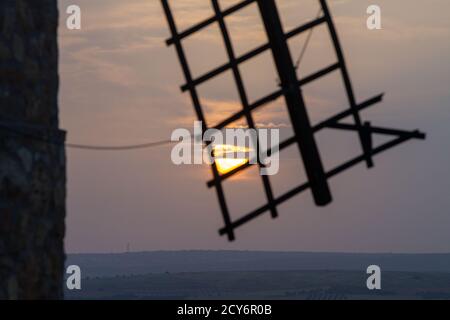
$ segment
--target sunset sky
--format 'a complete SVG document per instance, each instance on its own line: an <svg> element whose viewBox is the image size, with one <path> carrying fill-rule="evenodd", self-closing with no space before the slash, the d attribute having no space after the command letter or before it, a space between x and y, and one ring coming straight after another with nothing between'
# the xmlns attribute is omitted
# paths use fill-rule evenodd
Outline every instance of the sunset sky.
<svg viewBox="0 0 450 320"><path fill-rule="evenodd" d="M230 243L217 232L223 223L215 192L205 186L212 176L207 166L174 166L170 159L171 147L125 152L97 152L68 150L68 209L66 246L67 252L123 252L129 242L132 251L194 249L333 251L358 252L450 252L450 40L450 2L446 0L330 0L330 5L343 45L358 102L386 91L385 101L362 113L364 120L370 120L374 125L413 130L419 128L428 134L428 140L408 142L375 158L376 168L369 170L360 165L329 181L335 202L323 209L315 206L309 191L280 206L280 219L272 221L268 214L237 230L237 242ZM160 2L156 0L59 0L60 16L60 126L68 131L68 142L95 145L119 145L136 144L169 139L172 131L177 128L192 129L195 116L189 96L179 90L183 77L174 48L164 45L169 33ZM303 89L311 121L315 123L347 108L340 74L336 72ZM227 61L218 27L214 26L186 41L186 52L195 75L199 75ZM209 125L241 109L230 72L199 88ZM223 185L234 219L266 203L257 169L254 168ZM267 41L256 6L247 9L227 19L237 53L242 54ZM325 167L329 169L361 153L356 134L325 130L316 136ZM266 53L243 65L241 69L250 100L255 100L276 90L277 80L270 54ZM304 76L337 61L325 25L315 30L298 74ZM279 195L305 181L305 174L295 146L281 156L280 173L272 178L275 194ZM318 9L317 0L277 0L286 31L314 18ZM178 26L181 30L212 15L210 0L172 0ZM280 127L286 136L291 132L285 106L280 99L255 113L255 121L262 126ZM366 7L375 3L381 7L383 30L370 31L366 27ZM82 12L82 30L67 30L65 8L72 4L80 5ZM302 34L289 42L293 57L298 55L306 36ZM223 8L238 1L221 0Z"/></svg>

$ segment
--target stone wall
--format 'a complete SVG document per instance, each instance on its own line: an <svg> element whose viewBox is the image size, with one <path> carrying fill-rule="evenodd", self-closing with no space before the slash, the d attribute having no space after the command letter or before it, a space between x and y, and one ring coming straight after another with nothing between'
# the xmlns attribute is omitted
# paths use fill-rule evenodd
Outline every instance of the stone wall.
<svg viewBox="0 0 450 320"><path fill-rule="evenodd" d="M57 95L58 91L57 0L0 0L0 299L59 299L63 294L64 249L63 242L65 231L65 169L64 132L58 130L58 114Z"/></svg>

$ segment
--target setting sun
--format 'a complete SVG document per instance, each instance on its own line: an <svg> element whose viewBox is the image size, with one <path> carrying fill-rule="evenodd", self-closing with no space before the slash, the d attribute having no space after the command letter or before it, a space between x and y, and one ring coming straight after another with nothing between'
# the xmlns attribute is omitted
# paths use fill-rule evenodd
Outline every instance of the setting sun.
<svg viewBox="0 0 450 320"><path fill-rule="evenodd" d="M225 174L248 163L250 159L246 158L236 158L232 155L239 152L243 152L247 153L251 151L250 149L231 145L218 145L214 147L215 161L218 170L220 174Z"/></svg>

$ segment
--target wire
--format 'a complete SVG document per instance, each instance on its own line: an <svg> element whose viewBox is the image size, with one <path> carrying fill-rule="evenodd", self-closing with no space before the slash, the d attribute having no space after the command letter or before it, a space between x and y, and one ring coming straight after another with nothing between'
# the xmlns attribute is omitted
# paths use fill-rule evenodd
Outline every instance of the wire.
<svg viewBox="0 0 450 320"><path fill-rule="evenodd" d="M20 136L53 145L62 146L72 149L84 150L97 151L127 151L136 150L147 149L178 143L178 141L165 140L155 141L145 143L141 144L134 144L118 146L94 145L77 144L71 143L66 143L59 141L53 140L34 134L20 130L21 127L26 128L25 126L13 123L6 124L0 123L1 128L8 131Z"/></svg>
<svg viewBox="0 0 450 320"><path fill-rule="evenodd" d="M109 146L89 145L65 143L65 147L68 148L81 150L100 151L128 151L133 150L148 149L168 145L175 143L178 141L164 140L159 141L151 142L141 144L132 145L114 146Z"/></svg>
<svg viewBox="0 0 450 320"><path fill-rule="evenodd" d="M305 42L300 53L298 58L294 66L296 71L298 71L302 61L305 55L306 51L308 47L313 34L314 30L315 27L311 27L309 31ZM317 14L317 17L315 18L319 19L324 9L320 8ZM277 78L276 81L277 82L279 86L281 86L281 82L279 78Z"/></svg>
<svg viewBox="0 0 450 320"><path fill-rule="evenodd" d="M314 31L314 27L309 30L309 31L304 45L296 62L295 66L295 70L298 70L304 57L308 46L312 37ZM324 9L320 8L317 14L317 19L319 19Z"/></svg>

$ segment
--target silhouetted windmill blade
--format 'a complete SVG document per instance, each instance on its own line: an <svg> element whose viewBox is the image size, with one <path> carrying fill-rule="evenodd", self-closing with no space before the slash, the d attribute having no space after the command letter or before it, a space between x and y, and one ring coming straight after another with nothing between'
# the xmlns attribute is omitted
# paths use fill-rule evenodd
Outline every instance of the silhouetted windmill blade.
<svg viewBox="0 0 450 320"><path fill-rule="evenodd" d="M373 162L370 156L370 150L367 150L366 145L364 142L364 133L361 119L359 113L357 109L357 104L354 93L353 88L340 42L332 17L327 4L326 0L319 0L325 17L326 21L339 63L342 76L348 100L350 105L350 109L352 112L352 116L355 122L362 147L365 156L365 160L368 168L370 168L374 166Z"/></svg>
<svg viewBox="0 0 450 320"><path fill-rule="evenodd" d="M285 33L281 21L276 4L274 0L252 0L242 1L222 11L218 0L210 0L215 15L179 33L168 0L161 0L172 36L166 43L175 46L186 81L180 90L189 92L199 121L203 121L203 131L208 129L196 87L228 71L232 71L243 109L220 122L214 129L222 129L236 121L245 118L250 129L255 127L252 114L256 110L279 98L284 97L294 131L294 136L284 141L268 152L281 151L292 145L297 144L307 173L308 181L275 199L270 184L269 176L262 178L268 203L234 221L230 217L222 186L222 182L252 166L247 163L227 173L220 174L215 163L212 164L213 179L207 183L208 187L215 187L223 217L225 226L219 230L220 235L227 235L230 241L235 240L235 230L263 214L270 211L273 217L277 216L277 206L306 190L310 189L317 205L327 205L332 199L327 180L361 163L365 163L369 168L373 166L373 157L410 139L425 139L425 135L418 131L408 131L376 127L362 120L359 112L382 101L383 93L360 103L356 101L343 53L330 11L325 0L319 0L323 15ZM287 44L288 39L321 25L326 24L330 33L338 61L311 74L299 79L296 72L296 68ZM307 113L307 107L303 99L301 87L318 80L338 69L341 73L349 103L349 108L314 126L310 124ZM214 24L218 25L225 45L228 62L194 79L191 74L188 62L181 41ZM258 6L269 42L258 47L240 56L235 55L232 42L225 22L225 18L254 3ZM271 51L280 81L280 89L250 104L247 98L243 81L239 71L239 65L267 51ZM323 167L318 147L314 137L315 133L324 129L343 130L357 133L362 147L362 154L326 172ZM373 146L373 134L392 136L395 138L377 147ZM340 121L349 118L353 119L354 124L347 124Z"/></svg>
<svg viewBox="0 0 450 320"><path fill-rule="evenodd" d="M225 22L223 13L221 10L218 0L211 0L217 18L228 56L236 85L243 108L243 112L249 129L257 129L249 107L250 105L239 68L239 64L237 63L231 39ZM261 175L261 177L268 203L273 203L274 197L270 181L266 175ZM272 218L276 218L278 214L276 206L271 205L270 210ZM254 140L252 145L256 146L256 150L260 149L258 138ZM258 165L263 168L261 162L257 161Z"/></svg>
<svg viewBox="0 0 450 320"><path fill-rule="evenodd" d="M325 175L322 163L314 137L301 90L298 84L295 65L292 59L283 29L277 7L274 0L268 0L266 1L258 1L258 5L264 24L271 48L274 61L277 69L281 87L284 92L284 96L289 113L295 136L302 157L306 172L316 204L322 206L329 204L332 200L331 193Z"/></svg>

